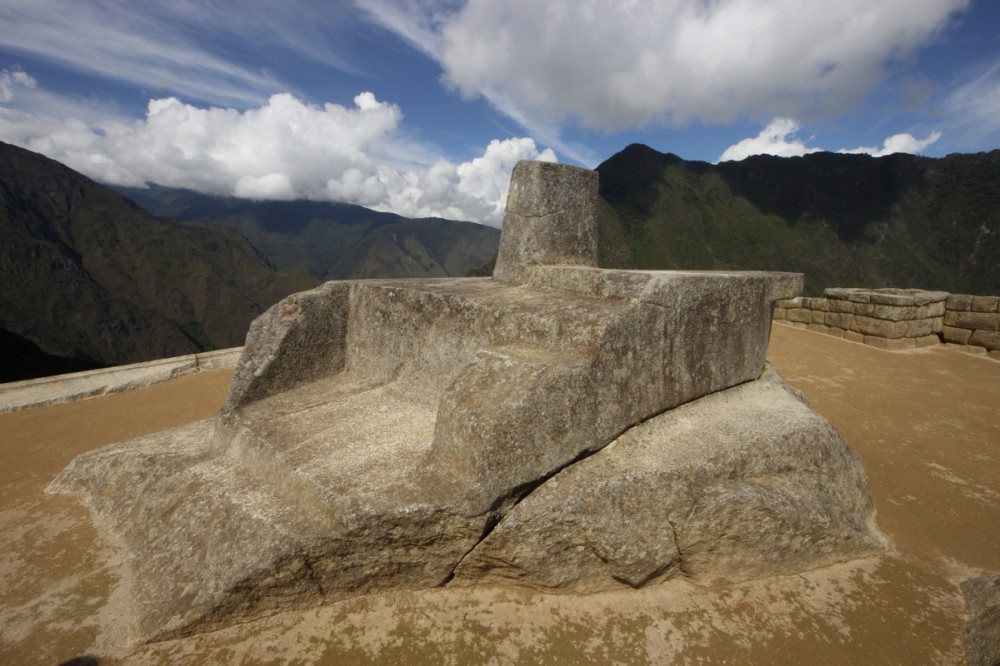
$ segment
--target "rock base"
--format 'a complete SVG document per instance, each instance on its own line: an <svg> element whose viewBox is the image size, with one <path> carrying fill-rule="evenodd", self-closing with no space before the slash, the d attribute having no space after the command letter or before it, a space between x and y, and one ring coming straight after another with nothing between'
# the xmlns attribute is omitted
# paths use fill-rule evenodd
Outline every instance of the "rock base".
<svg viewBox="0 0 1000 666"><path fill-rule="evenodd" d="M140 640L157 640L209 630L278 610L314 605L380 590L480 584L520 584L557 592L590 592L624 586L637 587L678 577L705 585L796 572L879 552L884 545L873 525L874 512L860 460L835 431L769 368L761 379L691 402L633 427L601 451L569 465L533 489L500 519L495 511L470 515L464 492L428 464L434 424L431 410L389 387L371 387L342 375L322 386L326 394L343 398L304 409L298 423L326 423L322 436L345 443L321 457L304 453L297 469L235 444L222 447L212 419L80 456L51 484L50 491L85 491L95 509L128 541L135 575L132 592ZM289 404L308 402L305 390L281 397Z"/></svg>

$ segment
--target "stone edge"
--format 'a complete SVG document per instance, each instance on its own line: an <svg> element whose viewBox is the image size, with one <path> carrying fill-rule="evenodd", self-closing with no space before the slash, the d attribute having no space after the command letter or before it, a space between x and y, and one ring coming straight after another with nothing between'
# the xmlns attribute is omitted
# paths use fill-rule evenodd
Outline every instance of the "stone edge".
<svg viewBox="0 0 1000 666"><path fill-rule="evenodd" d="M90 397L131 390L151 385L177 377L205 370L235 368L244 347L231 348L162 359L140 363L0 384L0 413L12 412L39 406L72 402Z"/></svg>

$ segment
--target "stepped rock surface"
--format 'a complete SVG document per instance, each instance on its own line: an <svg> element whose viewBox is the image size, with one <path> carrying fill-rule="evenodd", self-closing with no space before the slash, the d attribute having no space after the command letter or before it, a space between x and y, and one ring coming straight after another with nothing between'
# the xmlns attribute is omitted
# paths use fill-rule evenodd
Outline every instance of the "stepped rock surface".
<svg viewBox="0 0 1000 666"><path fill-rule="evenodd" d="M288 297L254 321L225 403L216 418L80 455L50 486L50 491L85 491L93 508L125 538L130 550L137 639L155 640L211 629L277 609L308 605L380 590L503 582L577 591L641 585L677 576L704 583L793 572L881 550L864 471L846 443L764 364L773 302L801 291L801 275L745 272L713 273L597 270L595 174L563 165L524 161L515 167L507 205L513 221L505 230L494 278L334 282Z"/></svg>

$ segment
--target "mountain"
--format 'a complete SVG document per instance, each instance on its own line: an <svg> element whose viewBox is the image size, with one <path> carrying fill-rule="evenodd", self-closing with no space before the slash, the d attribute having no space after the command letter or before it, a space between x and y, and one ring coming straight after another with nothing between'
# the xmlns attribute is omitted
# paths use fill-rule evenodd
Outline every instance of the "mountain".
<svg viewBox="0 0 1000 666"><path fill-rule="evenodd" d="M807 293L814 294L829 286L912 287L981 294L1000 294L1000 151L930 158L899 154L876 158L865 155L818 153L797 157L754 156L741 161L712 164L690 161L635 143L598 166L602 204L600 219L601 264L606 266L671 269L754 269L805 272Z"/></svg>
<svg viewBox="0 0 1000 666"><path fill-rule="evenodd" d="M305 269L322 280L363 278L430 277L459 276L485 265L495 256L499 243L499 230L478 224L435 218L412 219L344 203L304 201L257 201L200 194L192 191L152 185L146 188L115 188L151 212L186 222L227 226L239 230L281 270Z"/></svg>
<svg viewBox="0 0 1000 666"><path fill-rule="evenodd" d="M0 142L0 382L80 369L129 363L242 344L250 322L265 309L285 295L319 283L306 272L279 272L237 231L217 226L188 225L152 216L130 200L46 157Z"/></svg>

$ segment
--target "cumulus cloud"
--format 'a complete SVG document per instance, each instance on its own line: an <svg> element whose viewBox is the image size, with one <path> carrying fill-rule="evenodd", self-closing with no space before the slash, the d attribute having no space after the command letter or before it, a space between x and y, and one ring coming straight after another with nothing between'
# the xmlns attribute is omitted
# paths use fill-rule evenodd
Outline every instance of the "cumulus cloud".
<svg viewBox="0 0 1000 666"><path fill-rule="evenodd" d="M692 122L729 123L742 117L813 116L850 109L885 78L889 65L933 39L970 0L880 0L844 0L822 3L793 0L658 0L604 1L470 0L458 6L449 1L364 0L372 18L438 60L444 71L444 81L466 97L483 95L508 115L541 125L572 120L585 127L607 131L650 125L682 126Z"/></svg>
<svg viewBox="0 0 1000 666"><path fill-rule="evenodd" d="M908 133L895 134L885 139L881 148L871 147L861 147L850 149L838 149L838 153L861 154L867 154L877 157L898 153L917 153L938 140L942 135L940 131L934 131L924 139L919 139Z"/></svg>
<svg viewBox="0 0 1000 666"><path fill-rule="evenodd" d="M492 140L482 155L456 166L441 159L429 169L415 174L408 179L410 184L417 187L397 189L390 198L391 206L396 210L406 211L409 216L422 217L434 214L436 202L447 198L451 200L446 217L453 217L461 211L476 210L478 218L492 221L496 227L502 219L511 173L515 164L520 160L529 159L553 162L557 161L555 153L549 148L539 152L532 138L514 138L505 140Z"/></svg>
<svg viewBox="0 0 1000 666"><path fill-rule="evenodd" d="M765 154L789 157L798 156L820 151L822 149L806 146L804 142L796 138L795 134L801 127L796 121L786 118L775 118L755 137L744 139L726 149L717 161L736 161L744 159L752 155Z"/></svg>
<svg viewBox="0 0 1000 666"><path fill-rule="evenodd" d="M12 70L2 69L0 72L0 103L6 103L13 100L18 88L34 89L36 86L36 82L33 78L22 71L17 69Z"/></svg>
<svg viewBox="0 0 1000 666"><path fill-rule="evenodd" d="M775 118L757 136L744 139L726 149L717 161L738 161L753 155L766 154L786 157L799 156L822 151L822 148L808 146L795 136L802 126L794 120L787 118ZM934 131L924 139L919 139L908 133L895 134L885 139L881 148L871 147L862 147L851 149L840 149L835 152L842 153L867 154L878 157L896 153L917 153L938 140L943 134L939 131Z"/></svg>
<svg viewBox="0 0 1000 666"><path fill-rule="evenodd" d="M0 135L6 140L44 154L104 183L139 186L147 182L255 199L303 199L344 201L413 217L441 216L475 221L500 226L511 171L518 159L556 160L551 149L539 150L530 137L491 141L481 156L459 165L439 157L422 166L417 157L434 152L428 147L411 143L399 129L403 115L398 106L377 99L374 94L365 91L355 97L353 108L330 103L320 106L306 104L289 93L274 94L264 105L244 111L228 108L198 107L171 97L151 100L144 119L132 121L111 121L96 124L36 114L0 106Z"/></svg>

